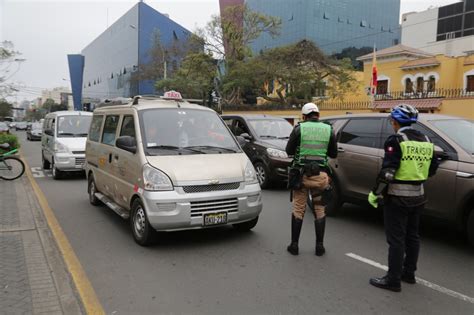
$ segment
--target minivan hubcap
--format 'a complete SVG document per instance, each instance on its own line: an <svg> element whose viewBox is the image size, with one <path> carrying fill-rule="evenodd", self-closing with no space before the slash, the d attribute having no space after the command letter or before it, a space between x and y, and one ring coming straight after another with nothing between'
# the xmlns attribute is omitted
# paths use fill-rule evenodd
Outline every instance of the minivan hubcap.
<svg viewBox="0 0 474 315"><path fill-rule="evenodd" d="M134 224L135 230L138 236L142 236L143 232L144 233L146 221L144 210L143 211L142 207L138 207L135 213L134 220Z"/></svg>
<svg viewBox="0 0 474 315"><path fill-rule="evenodd" d="M93 180L91 181L90 190L90 201L94 201L95 193L95 184Z"/></svg>
<svg viewBox="0 0 474 315"><path fill-rule="evenodd" d="M260 165L256 167L256 172L257 178L260 184L264 183L265 179L265 171L262 166L261 167Z"/></svg>

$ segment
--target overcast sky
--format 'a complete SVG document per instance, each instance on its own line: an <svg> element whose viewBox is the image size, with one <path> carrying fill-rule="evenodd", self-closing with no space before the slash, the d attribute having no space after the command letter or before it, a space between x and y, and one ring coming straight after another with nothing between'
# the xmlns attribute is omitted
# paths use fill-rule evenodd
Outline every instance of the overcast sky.
<svg viewBox="0 0 474 315"><path fill-rule="evenodd" d="M131 8L138 1L122 0L58 0L54 1L36 0L0 0L0 41L8 40L13 42L16 50L22 52L22 57L27 60L22 62L19 68L11 71L18 70L11 80L21 83L28 87L17 96L19 101L25 99L32 99L40 94L41 89L59 86L69 86L69 82L64 80L69 78L67 59L66 55L70 53L78 53L110 25ZM170 18L192 31L199 26L204 26L211 16L219 13L218 0L161 0L149 1L145 0L146 3L160 12L169 14ZM459 0L401 0L401 13L424 10L431 6L440 6L456 2Z"/></svg>

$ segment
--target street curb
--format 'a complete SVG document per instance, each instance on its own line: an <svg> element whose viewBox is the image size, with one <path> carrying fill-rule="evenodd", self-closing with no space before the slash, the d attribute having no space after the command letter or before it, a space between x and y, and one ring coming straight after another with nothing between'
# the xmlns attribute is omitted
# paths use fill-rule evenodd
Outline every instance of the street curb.
<svg viewBox="0 0 474 315"><path fill-rule="evenodd" d="M81 264L55 216L53 211L49 205L45 196L33 176L30 168L27 162L20 153L22 159L25 164L25 172L31 184L41 209L51 231L55 241L61 253L68 270L72 277L75 286L78 292L84 308L87 314L106 314L98 299L96 294Z"/></svg>

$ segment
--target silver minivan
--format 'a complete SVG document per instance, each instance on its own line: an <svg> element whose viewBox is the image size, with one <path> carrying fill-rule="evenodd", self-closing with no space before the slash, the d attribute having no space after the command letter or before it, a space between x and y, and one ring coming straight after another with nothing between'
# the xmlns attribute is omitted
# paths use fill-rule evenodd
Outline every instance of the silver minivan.
<svg viewBox="0 0 474 315"><path fill-rule="evenodd" d="M141 245L147 245L153 240L155 231L171 231L207 228L229 224L240 230L251 230L257 223L262 207L261 191L254 168L236 139L216 112L208 108L188 103L176 96L174 100L152 97L136 98L128 104L102 107L95 110L86 147L86 172L88 179L88 190L90 202L94 205L103 203L125 219L129 218L135 241Z"/></svg>
<svg viewBox="0 0 474 315"><path fill-rule="evenodd" d="M42 163L43 169L52 169L52 174L54 179L58 179L62 177L65 172L81 172L84 170L85 156L85 144L92 117L92 113L88 112L74 111L59 111L47 114L43 122L43 129L41 138L42 152Z"/></svg>

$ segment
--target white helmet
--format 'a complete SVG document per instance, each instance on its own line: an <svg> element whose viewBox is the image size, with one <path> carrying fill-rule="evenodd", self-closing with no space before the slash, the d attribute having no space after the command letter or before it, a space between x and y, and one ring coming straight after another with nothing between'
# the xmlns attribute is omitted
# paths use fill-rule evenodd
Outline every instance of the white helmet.
<svg viewBox="0 0 474 315"><path fill-rule="evenodd" d="M319 113L319 109L317 105L313 103L306 103L302 108L302 113L303 115L307 115L313 112L318 113Z"/></svg>

